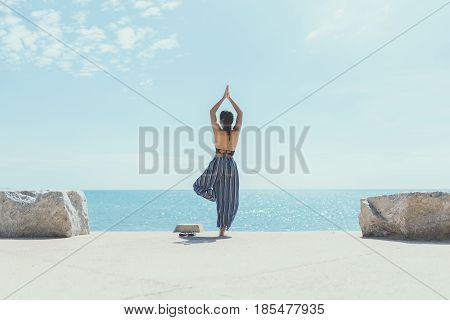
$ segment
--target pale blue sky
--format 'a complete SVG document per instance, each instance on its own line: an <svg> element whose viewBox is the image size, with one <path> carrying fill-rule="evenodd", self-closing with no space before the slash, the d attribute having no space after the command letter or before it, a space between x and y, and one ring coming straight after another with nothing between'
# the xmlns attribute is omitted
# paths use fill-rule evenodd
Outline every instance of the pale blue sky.
<svg viewBox="0 0 450 320"><path fill-rule="evenodd" d="M10 0L6 2L90 58L94 60L195 129L209 123L208 110L222 94L226 83L230 84L231 94L245 112L244 125L261 125L352 64L444 3L446 1L234 1L126 1L114 0L32 1ZM285 188L449 188L450 174L450 94L449 90L450 78L450 5L273 123L284 128L312 126L302 150L312 173L266 175ZM160 189L168 187L184 176L176 174L138 175L138 126L178 126L177 122L59 45L0 5L0 94L1 126L0 188ZM273 188L258 176L242 174L241 188ZM189 188L199 172L178 187ZM241 149L235 157L239 162Z"/></svg>

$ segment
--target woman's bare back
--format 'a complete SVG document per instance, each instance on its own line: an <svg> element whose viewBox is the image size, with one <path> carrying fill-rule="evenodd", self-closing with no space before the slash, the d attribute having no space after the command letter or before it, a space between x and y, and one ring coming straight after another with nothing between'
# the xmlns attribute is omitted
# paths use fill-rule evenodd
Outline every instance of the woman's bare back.
<svg viewBox="0 0 450 320"><path fill-rule="evenodd" d="M218 149L231 151L235 151L237 146L239 137L240 131L234 130L231 131L229 136L226 131L220 130L216 130L215 134L215 147Z"/></svg>

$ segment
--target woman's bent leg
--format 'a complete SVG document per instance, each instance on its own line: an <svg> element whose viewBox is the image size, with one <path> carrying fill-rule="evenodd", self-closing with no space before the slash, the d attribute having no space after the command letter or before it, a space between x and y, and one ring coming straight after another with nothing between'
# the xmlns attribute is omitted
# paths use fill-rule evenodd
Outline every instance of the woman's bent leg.
<svg viewBox="0 0 450 320"><path fill-rule="evenodd" d="M193 186L194 191L200 196L210 201L216 201L216 193L214 189L214 185L215 185L218 174L218 168L219 170L218 162L218 158L213 158L207 168L202 174L195 182Z"/></svg>

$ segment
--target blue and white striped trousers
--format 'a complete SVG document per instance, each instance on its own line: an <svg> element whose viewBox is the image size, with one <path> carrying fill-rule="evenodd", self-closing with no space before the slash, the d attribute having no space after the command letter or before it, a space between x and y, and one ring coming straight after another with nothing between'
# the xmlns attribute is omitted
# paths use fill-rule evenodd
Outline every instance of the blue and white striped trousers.
<svg viewBox="0 0 450 320"><path fill-rule="evenodd" d="M197 194L210 201L216 202L217 208L217 227L226 226L226 230L229 229L234 219L238 209L239 203L239 178L237 166L232 156L216 156L211 161L207 168L195 182L193 186L194 190Z"/></svg>

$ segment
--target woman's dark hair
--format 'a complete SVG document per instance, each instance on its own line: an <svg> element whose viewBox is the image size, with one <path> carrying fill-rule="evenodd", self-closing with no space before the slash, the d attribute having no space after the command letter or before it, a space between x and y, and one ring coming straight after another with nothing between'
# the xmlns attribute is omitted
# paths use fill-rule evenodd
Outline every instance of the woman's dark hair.
<svg viewBox="0 0 450 320"><path fill-rule="evenodd" d="M234 118L233 113L232 113L229 111L222 111L220 114L220 120L224 131L226 131L229 137L231 134L231 132L232 128L231 128Z"/></svg>

